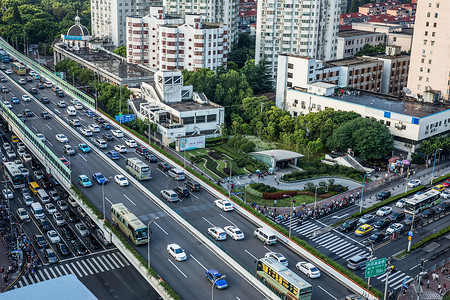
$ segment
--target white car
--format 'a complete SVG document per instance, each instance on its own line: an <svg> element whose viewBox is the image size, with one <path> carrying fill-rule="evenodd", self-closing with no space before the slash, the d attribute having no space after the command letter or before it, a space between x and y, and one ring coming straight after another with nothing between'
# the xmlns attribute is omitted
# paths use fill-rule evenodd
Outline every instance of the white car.
<svg viewBox="0 0 450 300"><path fill-rule="evenodd" d="M57 140L62 143L68 143L69 140L68 139L64 134L57 134L56 137Z"/></svg>
<svg viewBox="0 0 450 300"><path fill-rule="evenodd" d="M9 158L11 159L16 158L16 155L14 151L12 150L8 150L7 149L6 154L8 157Z"/></svg>
<svg viewBox="0 0 450 300"><path fill-rule="evenodd" d="M82 104L78 103L76 103L75 105L74 103L74 108L78 110L84 109L83 108Z"/></svg>
<svg viewBox="0 0 450 300"><path fill-rule="evenodd" d="M43 172L41 170L37 170L33 172L34 176L39 180L44 176Z"/></svg>
<svg viewBox="0 0 450 300"><path fill-rule="evenodd" d="M30 174L28 169L26 168L20 168L20 170L24 176L28 177Z"/></svg>
<svg viewBox="0 0 450 300"><path fill-rule="evenodd" d="M9 189L3 189L2 191L2 195L5 200L9 200L14 198L14 196L11 190Z"/></svg>
<svg viewBox="0 0 450 300"><path fill-rule="evenodd" d="M12 70L9 69L4 72L7 74L12 74Z"/></svg>
<svg viewBox="0 0 450 300"><path fill-rule="evenodd" d="M3 101L6 106L6 107L11 109L12 108L12 104L8 101Z"/></svg>
<svg viewBox="0 0 450 300"><path fill-rule="evenodd" d="M417 179L412 179L414 180L410 180L407 184L408 189L409 188L413 188L418 186L421 185L421 181Z"/></svg>
<svg viewBox="0 0 450 300"><path fill-rule="evenodd" d="M3 147L5 151L13 149L11 147L11 144L9 143L5 143L4 142Z"/></svg>
<svg viewBox="0 0 450 300"><path fill-rule="evenodd" d="M18 208L17 210L17 214L20 220L23 221L29 221L29 216L25 209L23 208Z"/></svg>
<svg viewBox="0 0 450 300"><path fill-rule="evenodd" d="M21 160L15 160L14 162L18 168L23 168L24 166Z"/></svg>
<svg viewBox="0 0 450 300"><path fill-rule="evenodd" d="M89 235L89 231L86 226L82 223L78 223L74 225L76 226L75 227L80 234L81 236L85 237Z"/></svg>
<svg viewBox="0 0 450 300"><path fill-rule="evenodd" d="M183 261L187 259L187 256L184 250L177 244L170 244L168 245L167 246L167 252L175 258L175 260L179 261Z"/></svg>
<svg viewBox="0 0 450 300"><path fill-rule="evenodd" d="M64 102L66 101L59 101L58 103L57 101L57 106L61 108L64 108L68 105Z"/></svg>
<svg viewBox="0 0 450 300"><path fill-rule="evenodd" d="M115 182L120 186L128 186L129 184L128 180L127 179L127 178L122 175L115 175L114 178Z"/></svg>
<svg viewBox="0 0 450 300"><path fill-rule="evenodd" d="M26 162L30 162L32 160L32 156L30 154L26 153L22 156L23 161Z"/></svg>
<svg viewBox="0 0 450 300"><path fill-rule="evenodd" d="M223 229L219 227L210 227L212 228L208 228L208 235L212 236L216 241L221 240L226 240L227 235Z"/></svg>
<svg viewBox="0 0 450 300"><path fill-rule="evenodd" d="M24 149L19 149L18 148L17 153L20 157L24 155L26 152L26 150Z"/></svg>
<svg viewBox="0 0 450 300"><path fill-rule="evenodd" d="M123 145L117 145L114 147L115 148L113 149L119 153L125 153L127 152L127 148Z"/></svg>
<svg viewBox="0 0 450 300"><path fill-rule="evenodd" d="M389 234L391 234L395 232L401 232L403 229L403 224L399 223L395 223L391 225L386 229L386 233Z"/></svg>
<svg viewBox="0 0 450 300"><path fill-rule="evenodd" d="M52 203L47 203L46 205L45 203L45 208L50 215L52 215L56 213L57 211L57 210L54 204Z"/></svg>
<svg viewBox="0 0 450 300"><path fill-rule="evenodd" d="M65 226L66 224L66 222L61 213L58 212L53 214L54 221L55 221L57 226Z"/></svg>
<svg viewBox="0 0 450 300"><path fill-rule="evenodd" d="M128 147L132 148L136 148L137 147L137 143L133 140L126 140L125 143Z"/></svg>
<svg viewBox="0 0 450 300"><path fill-rule="evenodd" d="M241 240L245 238L244 234L240 229L235 226L225 226L224 229L227 234L233 239L236 240Z"/></svg>
<svg viewBox="0 0 450 300"><path fill-rule="evenodd" d="M22 98L22 100L26 102L30 102L31 100L30 96L26 95L23 95Z"/></svg>
<svg viewBox="0 0 450 300"><path fill-rule="evenodd" d="M392 208L387 206L383 207L381 207L376 213L377 216L385 216L391 213L392 212Z"/></svg>
<svg viewBox="0 0 450 300"><path fill-rule="evenodd" d="M33 198L32 200L31 195L23 195L23 200L26 205L27 206L31 206L32 202L33 204Z"/></svg>
<svg viewBox="0 0 450 300"><path fill-rule="evenodd" d="M280 263L285 266L288 266L288 261L282 254L274 252L269 252L265 254L266 259L267 258L271 257L275 259Z"/></svg>
<svg viewBox="0 0 450 300"><path fill-rule="evenodd" d="M96 124L91 124L87 127L93 132L96 133L96 132L100 132L100 127Z"/></svg>
<svg viewBox="0 0 450 300"><path fill-rule="evenodd" d="M403 208L405 203L405 200L398 200L396 203L396 207Z"/></svg>
<svg viewBox="0 0 450 300"><path fill-rule="evenodd" d="M175 191L171 190L163 190L159 193L161 193L161 195L166 201L171 202L175 202L179 201L178 195Z"/></svg>
<svg viewBox="0 0 450 300"><path fill-rule="evenodd" d="M82 128L81 131L83 135L87 137L92 136L92 131L86 128Z"/></svg>
<svg viewBox="0 0 450 300"><path fill-rule="evenodd" d="M234 208L230 201L229 201L225 199L219 199L214 201L215 205L224 211L230 211L234 210Z"/></svg>
<svg viewBox="0 0 450 300"><path fill-rule="evenodd" d="M55 244L55 243L59 243L61 240L61 239L58 233L54 230L49 230L47 233L47 235L50 241Z"/></svg>
<svg viewBox="0 0 450 300"><path fill-rule="evenodd" d="M122 131L120 130L111 130L111 132L115 137L119 138L124 137L124 135Z"/></svg>
<svg viewBox="0 0 450 300"><path fill-rule="evenodd" d="M449 199L450 197L450 190L446 190L448 189L444 190L445 191L441 192L440 197L444 199Z"/></svg>
<svg viewBox="0 0 450 300"><path fill-rule="evenodd" d="M299 262L296 264L296 268L300 271L307 275L307 277L312 278L316 278L320 277L320 272L313 264L306 262Z"/></svg>
<svg viewBox="0 0 450 300"><path fill-rule="evenodd" d="M46 140L43 134L41 133L37 133L36 136L38 138L43 142L44 142L45 144Z"/></svg>

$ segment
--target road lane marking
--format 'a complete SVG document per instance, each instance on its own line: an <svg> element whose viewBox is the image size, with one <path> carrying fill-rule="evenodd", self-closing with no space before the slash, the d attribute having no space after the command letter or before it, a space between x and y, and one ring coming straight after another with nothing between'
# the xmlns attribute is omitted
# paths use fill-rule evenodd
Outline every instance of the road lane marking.
<svg viewBox="0 0 450 300"><path fill-rule="evenodd" d="M319 285L317 286L332 298L336 300L338 299L335 297Z"/></svg>
<svg viewBox="0 0 450 300"><path fill-rule="evenodd" d="M198 200L200 198L192 193L189 194Z"/></svg>
<svg viewBox="0 0 450 300"><path fill-rule="evenodd" d="M330 218L335 219L340 219L348 215L348 213L345 214L341 216L333 216Z"/></svg>
<svg viewBox="0 0 450 300"><path fill-rule="evenodd" d="M154 224L159 228L167 235L169 234L159 225L159 223L158 225L156 221L154 221Z"/></svg>
<svg viewBox="0 0 450 300"><path fill-rule="evenodd" d="M169 258L168 261L182 274L186 279L187 277L187 275L180 270Z"/></svg>
<svg viewBox="0 0 450 300"><path fill-rule="evenodd" d="M271 252L273 251L266 246L263 246L267 251Z"/></svg>
<svg viewBox="0 0 450 300"><path fill-rule="evenodd" d="M248 251L245 249L244 250L244 251L256 260L257 260L257 257L256 257Z"/></svg>
<svg viewBox="0 0 450 300"><path fill-rule="evenodd" d="M206 272L207 268L204 267L191 253L190 255L199 265L205 269Z"/></svg>
<svg viewBox="0 0 450 300"><path fill-rule="evenodd" d="M39 131L32 125L31 126L35 131Z"/></svg>
<svg viewBox="0 0 450 300"><path fill-rule="evenodd" d="M214 227L216 226L213 224L204 217L201 218L203 219L209 224Z"/></svg>
<svg viewBox="0 0 450 300"><path fill-rule="evenodd" d="M54 147L54 146L51 142L47 140L46 142L52 146L50 147Z"/></svg>
<svg viewBox="0 0 450 300"><path fill-rule="evenodd" d="M105 198L112 206L113 203L106 197Z"/></svg>
<svg viewBox="0 0 450 300"><path fill-rule="evenodd" d="M127 199L134 205L136 205L127 195L123 194L123 196Z"/></svg>
<svg viewBox="0 0 450 300"><path fill-rule="evenodd" d="M83 154L82 156L79 152L78 154L84 161L88 161L83 157Z"/></svg>
<svg viewBox="0 0 450 300"><path fill-rule="evenodd" d="M237 227L233 222L224 216L225 215L220 214L220 216L229 222L234 226Z"/></svg>
<svg viewBox="0 0 450 300"><path fill-rule="evenodd" d="M168 177L168 175L166 174L167 173L157 168L157 170L163 174L164 176Z"/></svg>

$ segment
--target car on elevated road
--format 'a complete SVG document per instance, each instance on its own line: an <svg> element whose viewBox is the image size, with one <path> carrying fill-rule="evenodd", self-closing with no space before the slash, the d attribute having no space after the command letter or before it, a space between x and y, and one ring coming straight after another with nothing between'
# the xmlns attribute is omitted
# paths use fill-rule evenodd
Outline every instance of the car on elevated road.
<svg viewBox="0 0 450 300"><path fill-rule="evenodd" d="M83 143L82 143L78 145L78 147L80 150L81 151L84 153L89 153L91 151L89 146Z"/></svg>
<svg viewBox="0 0 450 300"><path fill-rule="evenodd" d="M97 173L92 174L93 179L99 184L102 185L100 184L105 184L109 182L109 181L101 172L97 172Z"/></svg>

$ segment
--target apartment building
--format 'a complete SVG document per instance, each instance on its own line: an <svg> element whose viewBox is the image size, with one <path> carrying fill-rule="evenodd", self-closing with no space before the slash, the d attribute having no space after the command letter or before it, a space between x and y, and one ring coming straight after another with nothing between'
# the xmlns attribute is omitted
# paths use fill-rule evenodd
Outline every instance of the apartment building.
<svg viewBox="0 0 450 300"><path fill-rule="evenodd" d="M344 13L340 15L339 24L342 25L346 25L356 23L366 22L370 17L366 15L360 13L354 12L356 13Z"/></svg>
<svg viewBox="0 0 450 300"><path fill-rule="evenodd" d="M207 0L164 0L163 5L167 10L168 14L190 15L195 14L203 15L204 22L223 24L228 28L229 46L230 48L232 44L238 37L238 32L239 0L220 0L212 2Z"/></svg>
<svg viewBox="0 0 450 300"><path fill-rule="evenodd" d="M257 1L255 0L240 0L239 3L239 27L242 33L243 32L250 32L250 24L252 24L256 23L257 15Z"/></svg>
<svg viewBox="0 0 450 300"><path fill-rule="evenodd" d="M152 0L148 1L140 0L126 1L128 0L91 0L91 31L93 36L104 40L106 46L118 47L125 45L126 35L126 17L131 15L140 16L148 15L150 6L162 6L162 0Z"/></svg>
<svg viewBox="0 0 450 300"><path fill-rule="evenodd" d="M383 71L382 80L381 93L386 94L397 96L398 95L404 95L404 89L407 84L410 65L410 55L401 54L401 47L397 46L388 46L386 52L388 54L374 57L376 59L383 62Z"/></svg>
<svg viewBox="0 0 450 300"><path fill-rule="evenodd" d="M381 43L386 43L386 34L381 32L376 32L359 30L355 30L346 30L338 32L338 41L337 58L339 59L352 57L362 49L364 45L368 44L372 46L376 46Z"/></svg>
<svg viewBox="0 0 450 300"><path fill-rule="evenodd" d="M358 12L365 15L369 16L373 16L377 15L386 14L388 10L396 7L401 6L400 5L399 1L390 1L388 2L372 3L368 3L359 7Z"/></svg>
<svg viewBox="0 0 450 300"><path fill-rule="evenodd" d="M412 47L410 73L408 83L408 87L411 91L412 96L423 99L425 101L436 101L440 99L450 100L450 96L450 37L450 1L425 0L417 1L416 23L415 21Z"/></svg>
<svg viewBox="0 0 450 300"><path fill-rule="evenodd" d="M341 0L306 0L302 1L290 0L283 1L271 0L259 0L257 11L256 46L255 54L256 64L265 57L269 70L274 78L277 73L277 59L279 53L287 53L327 60L336 59L337 45L337 36L339 20L339 16L341 12Z"/></svg>
<svg viewBox="0 0 450 300"><path fill-rule="evenodd" d="M226 63L228 51L228 32L226 27L219 24L204 23L202 15L187 15L183 16L166 14L165 7L151 7L149 15L143 17L139 16L135 16L127 17L127 62L137 64L143 64L155 70L180 70L185 69L193 71L203 68L208 68L212 70Z"/></svg>

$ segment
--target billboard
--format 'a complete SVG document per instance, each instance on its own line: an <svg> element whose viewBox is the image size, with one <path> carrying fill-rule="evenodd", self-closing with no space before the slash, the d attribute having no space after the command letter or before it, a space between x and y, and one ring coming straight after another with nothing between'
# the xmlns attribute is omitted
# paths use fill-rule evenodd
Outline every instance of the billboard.
<svg viewBox="0 0 450 300"><path fill-rule="evenodd" d="M178 139L176 144L177 144L178 151L183 151L197 149L205 148L205 137L204 135L202 136L186 137L180 138Z"/></svg>

